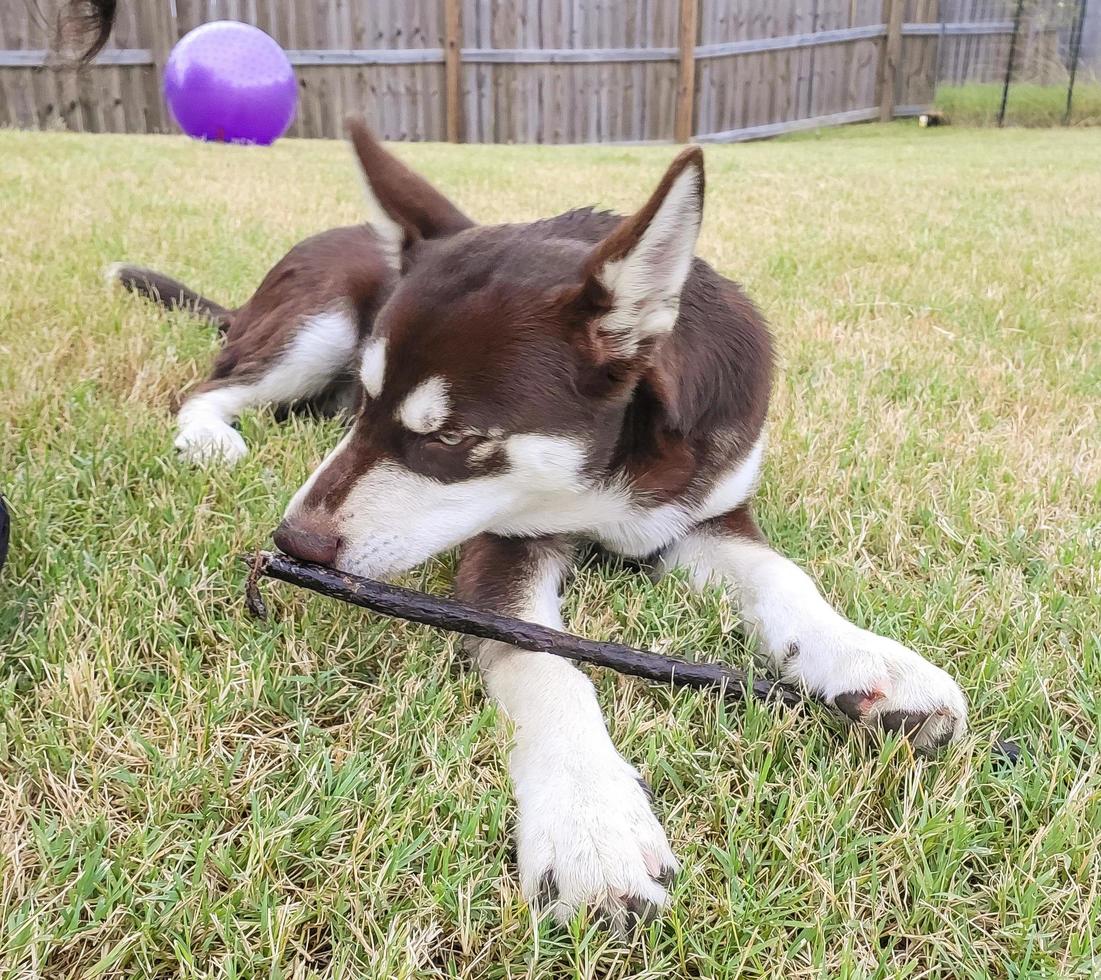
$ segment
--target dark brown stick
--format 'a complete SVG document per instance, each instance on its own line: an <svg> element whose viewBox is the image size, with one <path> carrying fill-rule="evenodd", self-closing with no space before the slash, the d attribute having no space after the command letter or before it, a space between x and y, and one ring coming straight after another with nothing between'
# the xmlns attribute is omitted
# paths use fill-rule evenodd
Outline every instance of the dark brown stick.
<svg viewBox="0 0 1101 980"><path fill-rule="evenodd" d="M389 616L467 635L503 642L525 650L545 652L663 683L698 688L722 688L729 699L744 700L748 697L782 703L791 708L807 700L796 688L775 681L757 680L751 682L744 672L720 664L691 662L610 642L595 641L447 599L343 573L321 566L300 562L280 554L262 552L244 559L251 567L247 592L250 610L257 607L256 577L261 575L287 582Z"/></svg>

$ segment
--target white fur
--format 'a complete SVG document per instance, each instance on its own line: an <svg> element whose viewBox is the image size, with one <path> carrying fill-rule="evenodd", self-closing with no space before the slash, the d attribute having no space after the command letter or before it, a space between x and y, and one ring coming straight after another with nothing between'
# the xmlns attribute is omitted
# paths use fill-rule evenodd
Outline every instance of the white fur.
<svg viewBox="0 0 1101 980"><path fill-rule="evenodd" d="M412 432L426 434L437 431L449 417L451 409L447 383L442 377L433 376L421 383L403 399L396 413L396 419Z"/></svg>
<svg viewBox="0 0 1101 980"><path fill-rule="evenodd" d="M186 461L197 464L219 461L232 464L247 454L247 446L232 425L246 408L266 404L288 404L318 394L351 362L356 350L357 338L353 320L345 309L333 309L305 319L288 347L262 376L248 384L228 384L200 393L185 401L178 414L178 434L174 444Z"/></svg>
<svg viewBox="0 0 1101 980"><path fill-rule="evenodd" d="M334 530L346 542L338 562L343 570L369 576L395 575L486 530L505 535L532 536L555 533L584 533L622 555L646 556L673 542L700 521L727 512L748 499L758 478L763 452L763 438L717 482L700 504L673 503L651 506L632 494L626 483L592 484L584 479L585 449L569 438L530 433L512 436L504 442L509 465L503 473L444 484L390 461L377 465L363 475L333 518ZM286 512L292 519L305 496L300 489ZM340 446L318 467L318 473L342 452Z"/></svg>
<svg viewBox="0 0 1101 980"><path fill-rule="evenodd" d="M357 159L356 172L360 174L363 183L368 220L378 237L384 257L392 269L400 272L405 235L401 227L383 208Z"/></svg>
<svg viewBox="0 0 1101 980"><path fill-rule="evenodd" d="M763 655L784 680L797 684L829 702L848 692L881 693L867 719L870 724L883 712L900 711L913 714L936 712L914 740L920 745L932 745L947 731L958 737L966 728L967 703L957 684L947 673L895 641L859 628L840 615L824 600L809 577L794 564L765 545L747 539L695 530L663 556L664 567L684 567L697 589L717 584L727 587L740 608L746 627L756 635Z"/></svg>
<svg viewBox="0 0 1101 980"><path fill-rule="evenodd" d="M619 353L626 355L634 352L642 340L671 332L678 316L681 290L689 273L702 218L698 192L701 175L696 165L690 165L676 178L647 228L634 248L622 258L607 263L598 276L612 296L613 307L601 320L600 331L611 340Z"/></svg>
<svg viewBox="0 0 1101 980"><path fill-rule="evenodd" d="M181 407L177 417L178 432L174 444L182 459L193 465L216 463L231 465L248 455L248 448L242 437L233 426L233 422L244 408L251 404L248 386L228 386L199 394L187 400Z"/></svg>
<svg viewBox="0 0 1101 980"><path fill-rule="evenodd" d="M513 437L505 444L511 465L501 474L443 484L389 460L373 467L359 479L335 514L329 515L335 531L345 542L337 563L343 570L369 576L387 576L403 571L488 529L507 534L510 527L538 523L546 533L586 523L590 511L580 473L585 453L574 441L558 437L527 435ZM305 497L305 487L296 494L285 515L293 520ZM311 477L311 483L340 455L344 448L338 446Z"/></svg>
<svg viewBox="0 0 1101 980"><path fill-rule="evenodd" d="M639 782L639 773L619 755L609 737L590 680L567 661L549 654L523 652L499 643L483 643L478 653L487 688L515 724L515 740L509 763L519 808L518 855L523 893L530 902L537 900L545 874L551 873L558 895L550 910L559 921L567 921L581 906L600 905L614 918L624 915L623 897L643 898L659 908L667 902L666 890L654 878L679 867ZM519 614L528 620L561 629L558 588L564 570L558 557L547 557Z"/></svg>
<svg viewBox="0 0 1101 980"><path fill-rule="evenodd" d="M695 509L694 516L697 521L726 514L750 499L756 490L760 479L761 470L767 445L767 431L762 431L746 456L720 476L709 490L701 505Z"/></svg>
<svg viewBox="0 0 1101 980"><path fill-rule="evenodd" d="M766 442L763 434L746 455L720 477L699 504L675 502L653 506L632 494L629 486L622 482L595 486L584 483L580 474L584 459L580 447L562 438L533 435L512 437L508 442L509 456L516 473L533 475L522 479L537 478L537 448L542 447L544 463L552 469L557 478L545 495L533 494L525 507L503 517L495 530L504 534L525 535L563 532L586 533L614 552L634 557L650 555L677 539L698 522L728 512L746 501L752 494L758 481ZM521 439L528 451L518 454L511 448Z"/></svg>
<svg viewBox="0 0 1101 980"><path fill-rule="evenodd" d="M537 433L522 433L510 437L506 443L506 453L512 468L536 476L541 475L548 480L551 487L578 486L581 472L586 460L585 448L577 441L562 437L549 436Z"/></svg>
<svg viewBox="0 0 1101 980"><path fill-rule="evenodd" d="M374 338L364 345L361 359L360 372L360 377L366 393L372 398L378 398L383 388L386 364L386 342L384 338Z"/></svg>

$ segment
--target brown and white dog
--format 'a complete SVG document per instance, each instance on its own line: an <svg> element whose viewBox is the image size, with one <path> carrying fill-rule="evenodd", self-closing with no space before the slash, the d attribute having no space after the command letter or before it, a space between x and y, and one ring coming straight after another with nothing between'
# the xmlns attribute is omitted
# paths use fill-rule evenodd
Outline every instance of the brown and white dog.
<svg viewBox="0 0 1101 980"><path fill-rule="evenodd" d="M698 147L678 155L643 208L628 219L585 209L529 224L478 227L380 146L362 125L351 131L380 218L375 225L396 278L359 355L362 406L349 432L293 497L274 539L290 555L370 577L394 576L445 550L461 545L457 588L462 599L559 627L559 590L578 542L594 542L619 555L653 558L660 569L684 569L695 587L725 586L770 668L865 725L903 732L920 748L940 747L966 730L966 700L950 676L901 644L857 627L831 608L805 573L769 547L750 513L750 503L762 465L773 356L768 328L741 289L694 256L704 197L703 155ZM488 689L516 726L510 767L519 806L518 855L524 894L564 920L582 905L597 905L614 918L647 913L666 903L668 878L678 867L638 772L612 745L589 679L564 660L483 641L473 648ZM293 347L284 354L289 374L297 357L312 366L313 355Z"/></svg>

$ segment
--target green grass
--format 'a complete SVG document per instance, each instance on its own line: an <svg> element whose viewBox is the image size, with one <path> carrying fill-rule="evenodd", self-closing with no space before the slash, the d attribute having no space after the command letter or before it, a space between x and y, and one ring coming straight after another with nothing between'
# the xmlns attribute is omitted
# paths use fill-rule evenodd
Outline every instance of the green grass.
<svg viewBox="0 0 1101 980"><path fill-rule="evenodd" d="M901 123L795 141L707 149L708 195L701 254L746 284L773 322L782 358L759 518L777 546L804 565L848 617L910 644L957 675L973 703L972 735L937 760L918 760L899 742L872 747L817 708L789 716L593 672L616 741L654 784L658 811L685 866L668 913L631 946L581 922L571 933L533 924L519 894L509 837L514 811L504 763L509 734L449 637L379 619L285 587L267 588L274 621L260 625L243 616L238 555L265 541L291 492L337 437L337 424L249 415L242 425L254 453L234 471L193 471L174 458L170 402L207 370L216 342L207 328L102 289L101 267L120 257L162 268L227 301L240 301L285 248L306 234L362 216L357 173L341 144L286 141L269 150L198 145L179 138L0 133L0 425L0 481L15 510L12 558L0 577L0 977L7 978L787 977L1096 977L1101 969L1101 745L1097 734L1101 685L1101 132L923 130ZM673 149L408 146L397 150L484 221L535 217L591 201L625 210L643 201ZM733 615L715 598L693 598L682 585L587 569L567 596L570 625L589 635L749 661ZM990 761L993 738L1018 738L1025 758L1012 770ZM418 586L447 590L451 564L442 560L409 577Z"/></svg>
<svg viewBox="0 0 1101 980"><path fill-rule="evenodd" d="M1050 127L1063 125L1066 108L1067 84L1063 83L1046 85L1014 82L1010 87L1005 118L1006 125L1024 127ZM1001 83L980 84L975 83L962 85L941 85L936 89L935 106L946 113L954 126L996 126L1003 88ZM1070 126L1101 126L1101 82L1079 79L1074 88Z"/></svg>

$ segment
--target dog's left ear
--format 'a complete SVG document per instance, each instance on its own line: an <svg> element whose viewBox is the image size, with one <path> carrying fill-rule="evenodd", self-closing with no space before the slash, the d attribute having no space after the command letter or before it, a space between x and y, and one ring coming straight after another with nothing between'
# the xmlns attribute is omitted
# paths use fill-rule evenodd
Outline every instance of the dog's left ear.
<svg viewBox="0 0 1101 980"><path fill-rule="evenodd" d="M367 187L367 198L372 225L382 240L394 265L403 272L413 248L423 240L446 237L474 226L474 222L464 214L443 194L384 148L363 121L353 116L346 119L346 128L354 150L359 160Z"/></svg>
<svg viewBox="0 0 1101 980"><path fill-rule="evenodd" d="M613 233L595 247L584 264L583 296L595 312L588 326L588 344L599 360L629 360L672 330L679 313L681 293L691 267L702 218L704 187L703 153L697 145L686 149L675 159L649 200L636 214L625 219Z"/></svg>

